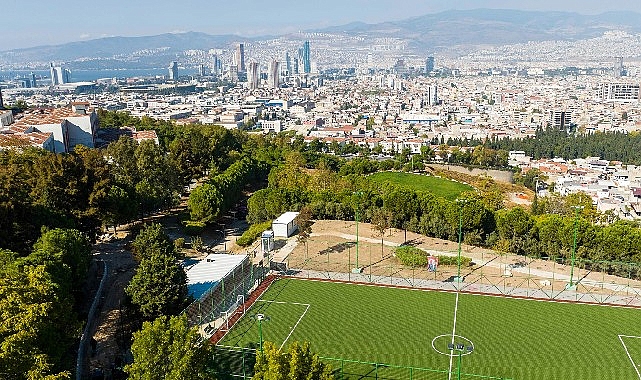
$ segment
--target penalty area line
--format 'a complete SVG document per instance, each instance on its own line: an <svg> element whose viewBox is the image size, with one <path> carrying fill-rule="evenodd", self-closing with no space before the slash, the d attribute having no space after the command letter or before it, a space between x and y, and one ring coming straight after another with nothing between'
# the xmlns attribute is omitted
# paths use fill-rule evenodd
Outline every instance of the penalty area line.
<svg viewBox="0 0 641 380"><path fill-rule="evenodd" d="M300 305L304 305L306 306L305 310L300 317L296 323L292 328L290 332L283 342L279 348L280 351L293 333L296 328L303 318L307 312L310 306L309 304L298 304Z"/></svg>
<svg viewBox="0 0 641 380"><path fill-rule="evenodd" d="M641 337L637 336L619 335L618 336L619 340L620 340L629 359L636 372L639 379L641 380L641 374L637 366L629 352L627 347L623 339L624 337L626 338L630 338L641 339Z"/></svg>

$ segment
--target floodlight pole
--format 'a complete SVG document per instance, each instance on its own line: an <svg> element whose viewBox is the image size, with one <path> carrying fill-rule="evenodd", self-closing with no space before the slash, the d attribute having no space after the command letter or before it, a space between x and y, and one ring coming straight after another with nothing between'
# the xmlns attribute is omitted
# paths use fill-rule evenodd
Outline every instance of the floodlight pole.
<svg viewBox="0 0 641 380"><path fill-rule="evenodd" d="M459 206L459 219L458 242L458 257L457 264L458 268L457 273L457 282L461 282L461 255L462 233L462 213L463 205L468 201L464 199L457 199L456 202Z"/></svg>
<svg viewBox="0 0 641 380"><path fill-rule="evenodd" d="M577 240L578 222L579 210L583 209L583 206L572 206L575 210L574 232L573 247L571 258L571 269L569 286L571 287L574 285L573 282L573 272L575 263L575 259Z"/></svg>
<svg viewBox="0 0 641 380"><path fill-rule="evenodd" d="M352 194L357 195L356 200L357 198L355 214L356 230L356 249L355 270L359 270L358 262L359 252L359 236L358 229L359 219L360 197L363 193L361 191L357 191Z"/></svg>
<svg viewBox="0 0 641 380"><path fill-rule="evenodd" d="M266 318L265 317L263 314L257 314L256 317L259 323L259 347L262 354L263 350L263 344L262 325L262 320Z"/></svg>

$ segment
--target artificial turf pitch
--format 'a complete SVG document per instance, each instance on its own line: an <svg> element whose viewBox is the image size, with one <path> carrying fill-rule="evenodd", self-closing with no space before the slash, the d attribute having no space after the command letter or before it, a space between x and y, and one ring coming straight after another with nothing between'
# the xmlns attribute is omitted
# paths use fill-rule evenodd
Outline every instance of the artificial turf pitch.
<svg viewBox="0 0 641 380"><path fill-rule="evenodd" d="M276 281L244 315L219 344L238 347L257 346L259 339L258 322L250 316L261 313L270 318L262 322L263 340L286 346L293 341L310 341L313 350L322 356L448 371L450 366L447 345L450 341L454 322L455 293L283 278ZM461 292L458 303L456 334L465 338L474 346L473 352L461 358L463 373L524 380L535 379L641 379L635 367L641 364L641 310L608 306L562 303L466 294ZM421 371L414 371L414 379L448 379L447 373L433 373L420 375ZM410 378L405 374L396 376L377 369L377 378ZM453 370L455 379L457 358L453 359ZM332 362L334 369L340 362ZM476 377L461 376L468 380Z"/></svg>

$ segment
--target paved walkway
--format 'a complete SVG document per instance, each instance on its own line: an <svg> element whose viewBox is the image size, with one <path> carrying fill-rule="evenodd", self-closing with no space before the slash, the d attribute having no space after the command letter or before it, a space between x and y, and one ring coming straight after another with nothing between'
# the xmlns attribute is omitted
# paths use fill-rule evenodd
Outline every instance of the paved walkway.
<svg viewBox="0 0 641 380"><path fill-rule="evenodd" d="M461 292L521 298L567 302L576 302L596 304L604 304L624 306L641 307L641 298L632 296L625 296L585 293L565 289L554 291L549 291L541 289L524 288L465 282L460 283L407 278L370 275L366 273L350 273L315 271L303 269L290 269L289 275L293 277L312 279L365 283L390 286L447 291L456 291L458 286Z"/></svg>

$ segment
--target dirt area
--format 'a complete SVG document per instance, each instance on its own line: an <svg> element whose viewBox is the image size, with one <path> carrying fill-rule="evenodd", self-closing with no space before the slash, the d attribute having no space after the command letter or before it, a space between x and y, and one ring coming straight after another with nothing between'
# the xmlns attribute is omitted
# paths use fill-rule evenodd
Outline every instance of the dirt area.
<svg viewBox="0 0 641 380"><path fill-rule="evenodd" d="M317 221L312 228L312 235L305 244L297 244L284 259L290 268L298 268L321 271L348 273L357 266L366 274L377 276L391 276L407 278L410 283L420 279L428 280L451 281L453 277L458 275L456 265L439 265L438 272L430 272L425 268L404 268L393 254L395 247L403 243L409 244L425 250L435 256L456 256L458 252L458 243L449 241L426 237L412 232L395 229L387 230L381 244L381 235L366 223L359 223L359 248L357 253L356 246L356 222L344 221ZM462 244L461 255L472 259L472 265L462 268L461 275L467 283L489 284L504 288L513 287L541 290L552 292L564 289L570 278L571 266L544 260L534 259L521 256L500 254L492 250ZM572 272L573 283L579 281L580 287L576 290L592 294L638 297L641 292L641 282L587 270L577 264ZM274 256L284 258L282 253L276 252Z"/></svg>

